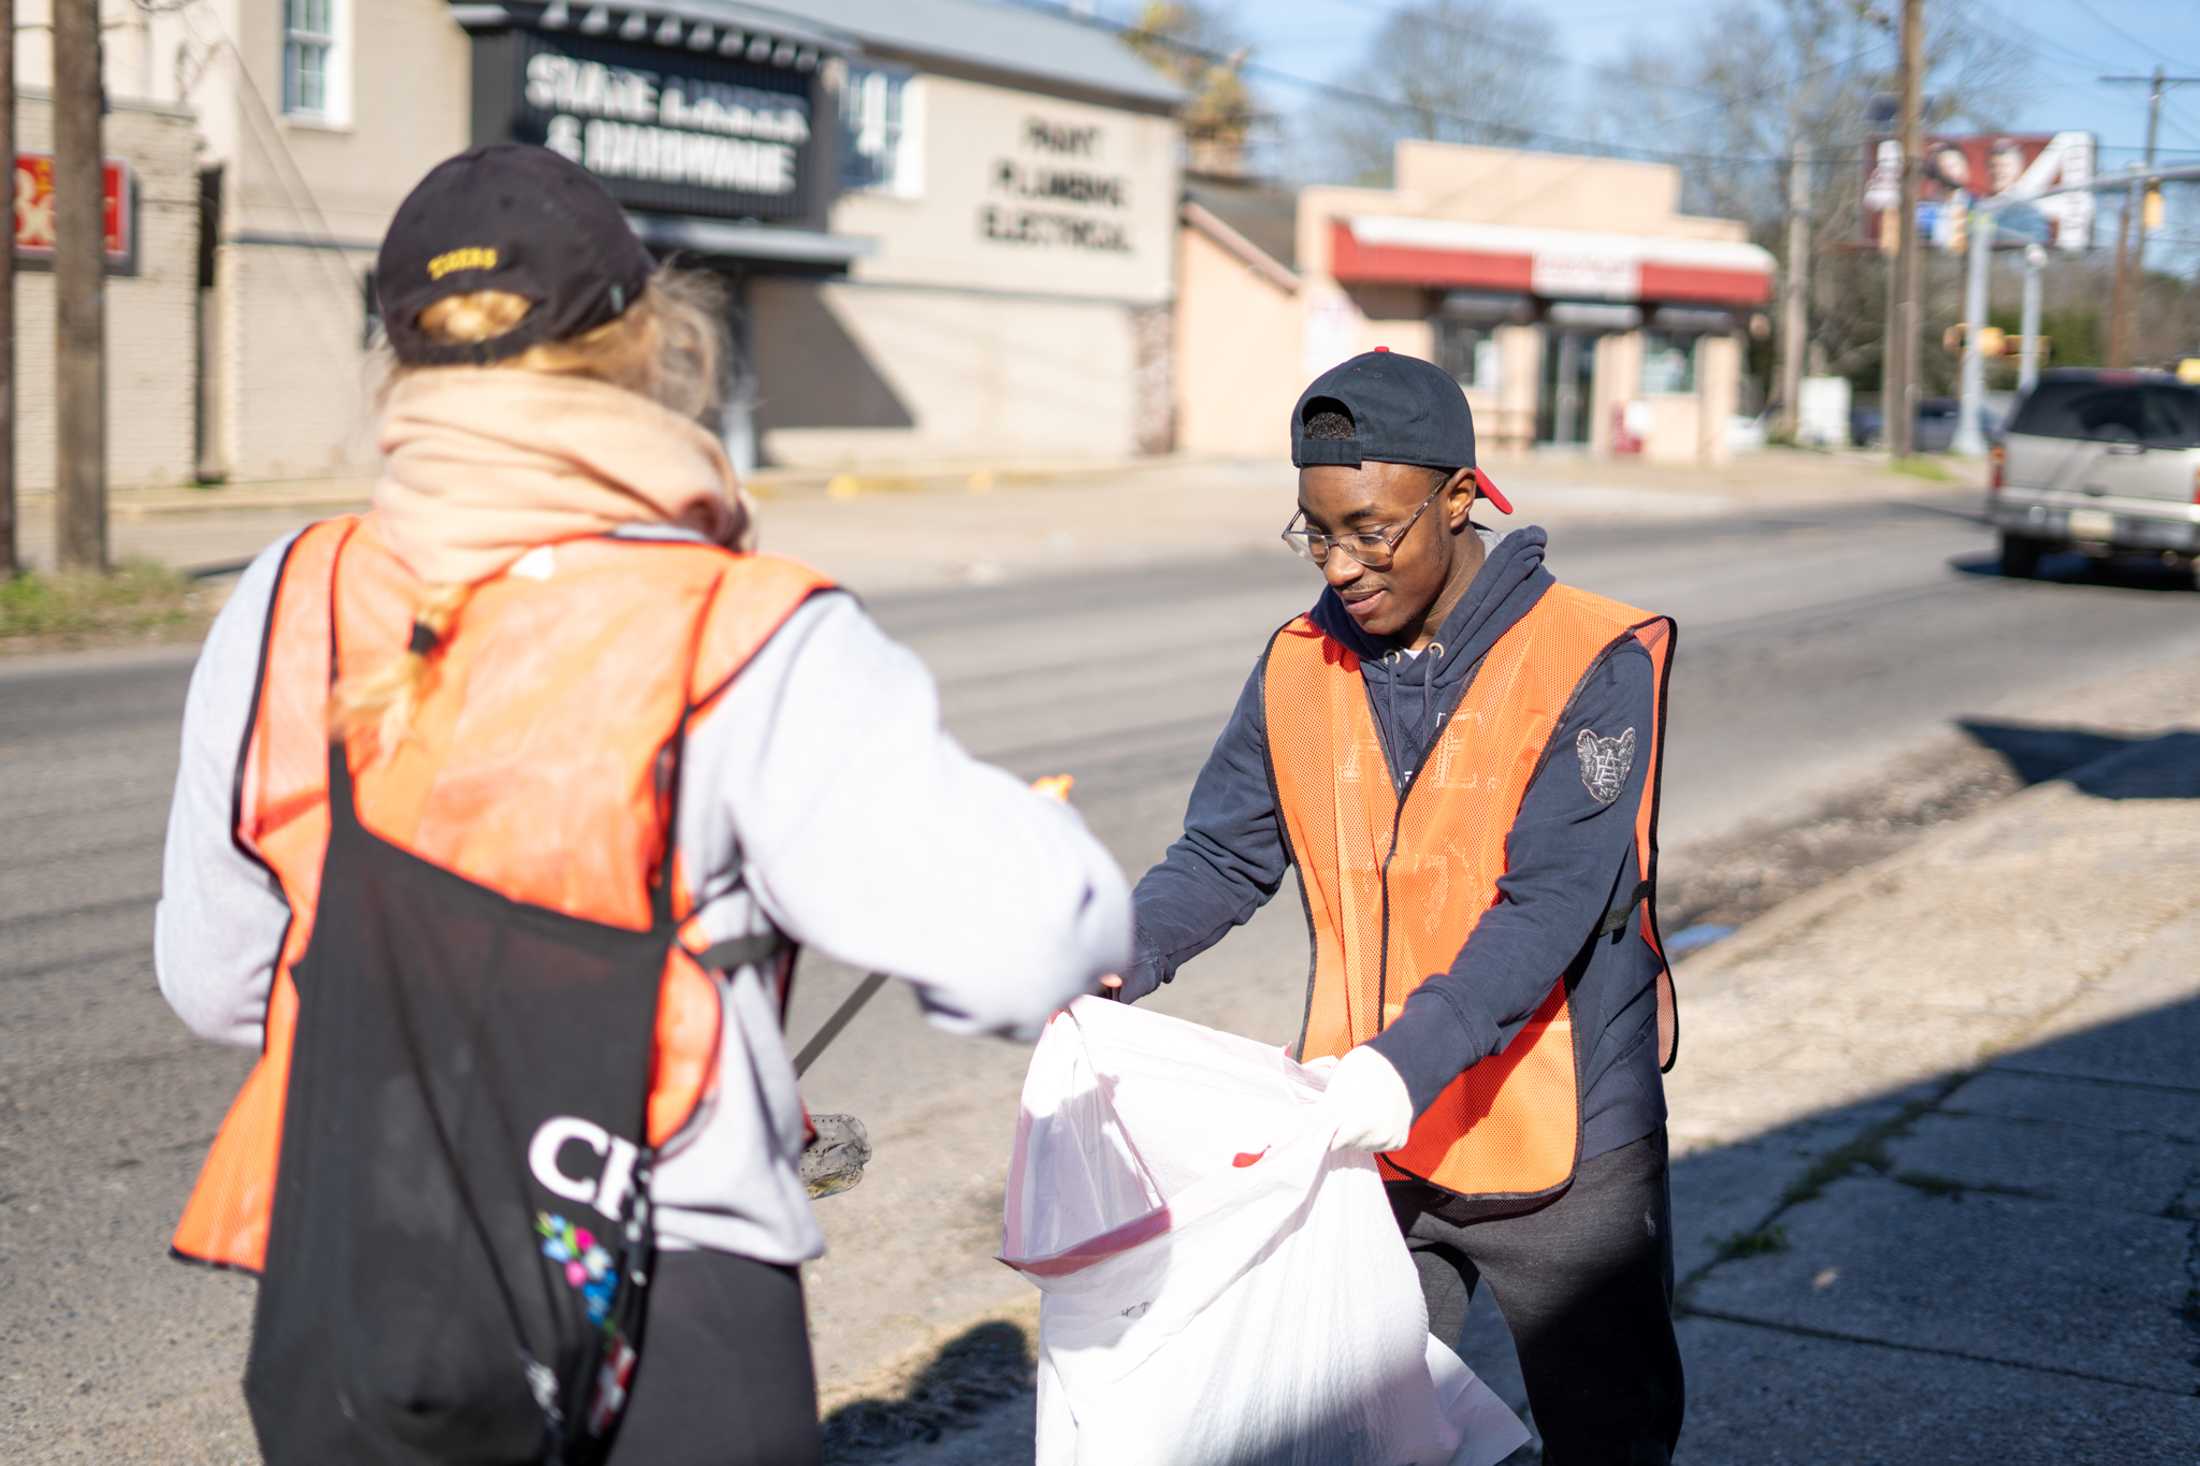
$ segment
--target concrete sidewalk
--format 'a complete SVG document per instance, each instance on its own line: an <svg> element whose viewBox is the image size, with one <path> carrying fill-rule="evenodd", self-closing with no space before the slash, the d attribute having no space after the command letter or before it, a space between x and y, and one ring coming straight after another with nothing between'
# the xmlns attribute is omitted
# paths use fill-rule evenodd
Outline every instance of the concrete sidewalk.
<svg viewBox="0 0 2200 1466"><path fill-rule="evenodd" d="M1683 1341L1691 1375L1686 1460L1722 1462L2194 1462L2200 1454L2200 902L2200 715L2160 732L1792 903L1686 966L1682 1063L1671 1078Z"/></svg>
<svg viewBox="0 0 2200 1466"><path fill-rule="evenodd" d="M974 583L1072 565L1086 569L1132 560L1193 557L1242 548L1270 548L1289 513L1295 473L1287 462L1162 457L1095 463L933 464L836 472L768 470L752 478L765 546L814 561L868 592ZM1862 457L1773 450L1711 469L1542 453L1488 465L1515 501L1521 521L1557 524L1587 520L1707 517L1756 510L1909 498L1971 507L1976 471L1960 462L1949 466L1964 482L1943 484L1889 471L1883 462ZM115 560L150 559L198 574L233 572L267 544L307 522L364 507L372 481L335 479L114 493L110 502L110 545ZM27 564L43 567L51 562L53 501L51 494L27 496L22 505L22 546Z"/></svg>
<svg viewBox="0 0 2200 1466"><path fill-rule="evenodd" d="M2200 674L2171 670L2150 699L2174 710L2112 752L1783 906L1682 966L1681 1062L1669 1079L1681 1337L1691 1397L1680 1459L1692 1463L2104 1463L2190 1466L2200 1455L2200 852ZM861 1444L957 1411L942 1391L959 1373L916 1360L890 1388L842 1405L828 1423L843 1459L931 1466L1020 1466L1031 1459L1028 1394L981 1415L977 1428L890 1454ZM1502 1323L1484 1298L1469 1325L1469 1361L1518 1407L1522 1393ZM949 1347L1007 1360L1027 1320L1011 1315L975 1325ZM2072 749L2101 746L2098 730L2060 729Z"/></svg>

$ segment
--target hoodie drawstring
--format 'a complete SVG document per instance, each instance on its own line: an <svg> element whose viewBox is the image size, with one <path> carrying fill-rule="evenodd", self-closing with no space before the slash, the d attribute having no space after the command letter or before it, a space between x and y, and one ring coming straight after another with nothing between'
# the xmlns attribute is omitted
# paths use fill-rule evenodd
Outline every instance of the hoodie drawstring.
<svg viewBox="0 0 2200 1466"><path fill-rule="evenodd" d="M1434 706L1433 681L1438 667L1445 655L1445 649L1441 642L1432 641L1421 657L1423 662L1421 727L1428 730Z"/></svg>
<svg viewBox="0 0 2200 1466"><path fill-rule="evenodd" d="M1409 658L1403 650L1394 649L1384 654L1381 661L1391 669L1391 675L1385 679L1389 729L1402 746L1396 751L1401 758L1406 752L1425 753L1424 742L1431 730L1429 725L1436 703L1433 684L1439 666L1446 654L1442 642L1432 642L1417 656ZM1403 667L1409 661L1419 663L1423 672L1418 684L1421 695L1419 716L1410 738L1398 719L1397 690ZM1400 765L1397 770L1401 784L1413 779L1414 768Z"/></svg>
<svg viewBox="0 0 2200 1466"><path fill-rule="evenodd" d="M1388 721L1393 737L1403 741L1398 721L1396 692L1398 680L1405 657L1403 651L1394 649L1384 654L1382 660L1391 669L1389 677L1385 677ZM1411 778L1411 770L1404 768L1394 760L1394 767L1399 767L1399 777L1401 784ZM1401 757L1406 750L1401 747L1398 751Z"/></svg>

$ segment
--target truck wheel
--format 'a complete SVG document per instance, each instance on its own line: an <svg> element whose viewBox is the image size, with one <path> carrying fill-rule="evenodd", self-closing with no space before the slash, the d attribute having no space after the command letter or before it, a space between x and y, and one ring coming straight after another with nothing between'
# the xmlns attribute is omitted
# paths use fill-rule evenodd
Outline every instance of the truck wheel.
<svg viewBox="0 0 2200 1466"><path fill-rule="evenodd" d="M2003 575L2028 579L2037 575L2043 548L2040 541L2005 533L2000 538L2000 562Z"/></svg>

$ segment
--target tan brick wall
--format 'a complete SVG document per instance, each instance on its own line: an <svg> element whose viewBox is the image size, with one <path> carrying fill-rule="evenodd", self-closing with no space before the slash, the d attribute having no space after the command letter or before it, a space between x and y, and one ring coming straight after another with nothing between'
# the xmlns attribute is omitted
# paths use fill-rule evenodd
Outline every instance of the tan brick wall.
<svg viewBox="0 0 2200 1466"><path fill-rule="evenodd" d="M1702 414L1699 423L1699 457L1702 462L1714 464L1726 463L1732 457L1727 437L1730 419L1738 411L1741 373L1740 343L1734 336L1703 336L1696 348L1696 370Z"/></svg>
<svg viewBox="0 0 2200 1466"><path fill-rule="evenodd" d="M192 478L195 434L197 190L193 132L186 117L116 103L105 119L104 152L131 165L137 184L137 275L111 276L105 284L108 482L114 488L173 486ZM55 309L54 277L45 268L18 270L16 295L17 483L24 492L50 492L56 480ZM16 112L17 143L22 152L52 152L51 105L41 93L23 96Z"/></svg>
<svg viewBox="0 0 2200 1466"><path fill-rule="evenodd" d="M1300 301L1279 282L1258 274L1195 227L1186 225L1179 233L1179 287L1175 341L1178 445L1189 453L1276 458L1288 456L1286 428L1292 404L1301 388L1303 309Z"/></svg>
<svg viewBox="0 0 2200 1466"><path fill-rule="evenodd" d="M368 403L372 367L363 343L365 309L362 278L373 258L363 251L227 243L217 250L216 370L222 385L214 396L214 434L221 472L234 482L367 474L375 463Z"/></svg>

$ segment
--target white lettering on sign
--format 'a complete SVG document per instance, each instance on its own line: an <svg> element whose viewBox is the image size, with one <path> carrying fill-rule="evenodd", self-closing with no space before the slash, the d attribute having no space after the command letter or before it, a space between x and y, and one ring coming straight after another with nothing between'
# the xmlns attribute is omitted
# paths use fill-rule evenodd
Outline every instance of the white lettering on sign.
<svg viewBox="0 0 2200 1466"><path fill-rule="evenodd" d="M570 112L635 121L655 121L658 111L658 78L654 72L609 66L544 52L528 60L526 95L529 105L540 110Z"/></svg>
<svg viewBox="0 0 2200 1466"><path fill-rule="evenodd" d="M799 145L810 138L808 98L701 78L663 75L654 71L610 66L551 53L539 53L527 61L526 101L537 110Z"/></svg>
<svg viewBox="0 0 2200 1466"><path fill-rule="evenodd" d="M555 1195L572 1202L590 1205L609 1220L619 1220L632 1183L638 1152L634 1143L613 1135L589 1120L561 1115L544 1122L535 1133L528 1151L529 1166L539 1183ZM600 1175L592 1178L565 1171L560 1160L565 1148L578 1142L605 1162Z"/></svg>
<svg viewBox="0 0 2200 1466"><path fill-rule="evenodd" d="M1532 258L1531 291L1540 296L1549 297L1633 300L1640 294L1639 263L1632 255L1558 250L1538 250Z"/></svg>
<svg viewBox="0 0 2200 1466"><path fill-rule="evenodd" d="M550 113L544 145L602 177L774 196L792 194L796 190L800 146L811 138L808 98L701 78L669 76L645 69L613 66L554 53L539 53L527 61L525 95L529 106Z"/></svg>
<svg viewBox="0 0 2200 1466"><path fill-rule="evenodd" d="M599 119L584 121L564 114L551 119L544 144L599 176L770 195L787 195L796 189L798 153L792 144L749 140Z"/></svg>

